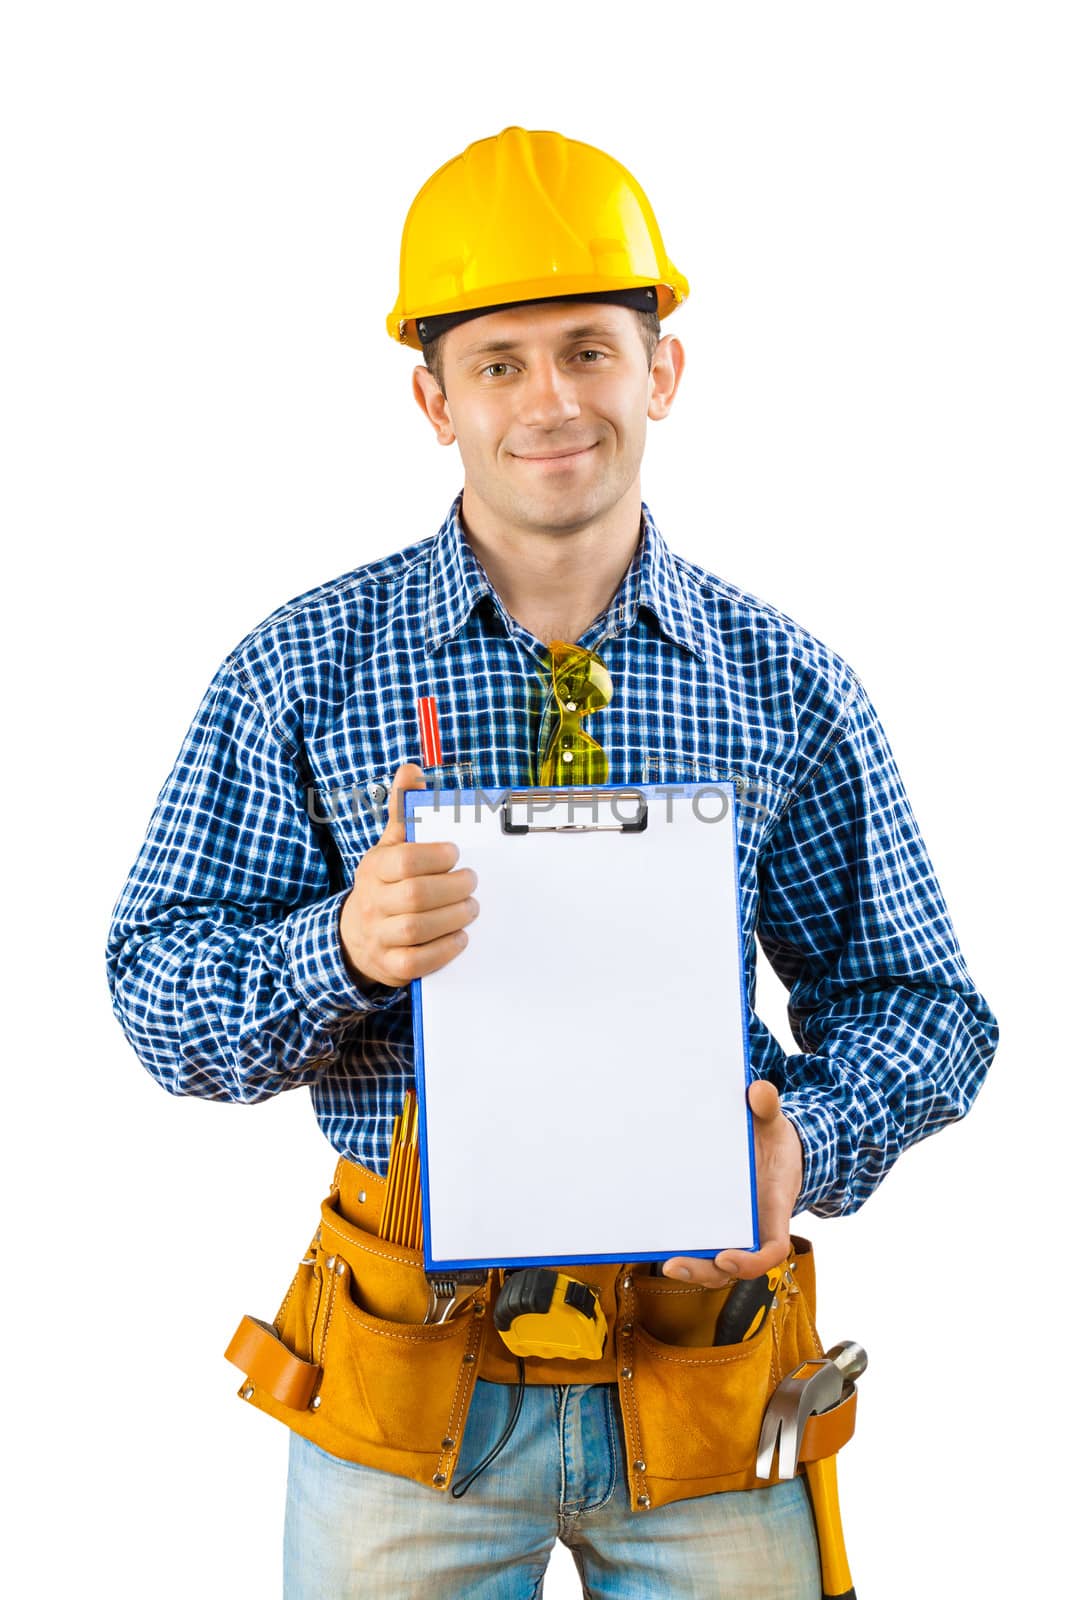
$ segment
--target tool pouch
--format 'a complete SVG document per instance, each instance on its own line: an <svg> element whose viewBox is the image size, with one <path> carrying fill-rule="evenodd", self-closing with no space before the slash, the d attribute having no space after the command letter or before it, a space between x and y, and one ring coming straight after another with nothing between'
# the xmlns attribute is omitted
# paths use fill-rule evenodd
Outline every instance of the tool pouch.
<svg viewBox="0 0 1067 1600"><path fill-rule="evenodd" d="M332 1454L442 1488L449 1482L457 1459L484 1338L485 1298L477 1297L446 1323L424 1325L428 1293L421 1252L387 1242L376 1234L386 1183L372 1173L342 1160L329 1195L322 1203L320 1225L294 1276L272 1326L245 1317L225 1353L248 1375L238 1394Z"/></svg>
<svg viewBox="0 0 1067 1600"><path fill-rule="evenodd" d="M634 1267L620 1279L616 1342L620 1402L630 1466L631 1507L635 1510L707 1493L767 1486L754 1475L763 1412L781 1378L799 1363L825 1354L815 1327L815 1268L810 1242L793 1237L789 1271L770 1312L755 1335L740 1344L714 1345L715 1325L730 1288L710 1289L650 1275ZM855 1412L854 1391L847 1402L813 1421L804 1437L801 1460L834 1451L851 1436Z"/></svg>
<svg viewBox="0 0 1067 1600"><path fill-rule="evenodd" d="M226 1353L247 1376L238 1394L335 1456L405 1476L440 1492L454 1476L475 1379L516 1382L517 1367L492 1327L493 1278L444 1323L424 1325L428 1294L421 1252L392 1244L377 1235L386 1180L342 1159L311 1245L301 1261L272 1325L244 1318ZM757 1333L742 1344L714 1346L716 1318L729 1293L650 1275L649 1263L592 1264L567 1269L595 1285L609 1328L603 1360L527 1362L527 1381L584 1383L616 1380L625 1439L631 1508L638 1511L710 1492L764 1486L754 1472L762 1414L779 1380L801 1361L824 1354L814 1325L815 1275L810 1243L794 1238L790 1274ZM850 1401L809 1423L801 1454L830 1453L851 1434L855 1393Z"/></svg>

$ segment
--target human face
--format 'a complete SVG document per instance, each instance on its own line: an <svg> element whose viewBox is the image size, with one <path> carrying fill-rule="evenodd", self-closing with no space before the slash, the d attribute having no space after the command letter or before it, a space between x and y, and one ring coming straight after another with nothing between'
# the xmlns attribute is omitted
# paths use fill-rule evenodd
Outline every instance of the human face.
<svg viewBox="0 0 1067 1600"><path fill-rule="evenodd" d="M444 387L439 438L450 432L458 444L465 471L465 506L469 493L509 526L548 532L586 527L609 514L636 486L656 384L635 314L624 306L584 302L524 306L481 316L448 331L442 345Z"/></svg>

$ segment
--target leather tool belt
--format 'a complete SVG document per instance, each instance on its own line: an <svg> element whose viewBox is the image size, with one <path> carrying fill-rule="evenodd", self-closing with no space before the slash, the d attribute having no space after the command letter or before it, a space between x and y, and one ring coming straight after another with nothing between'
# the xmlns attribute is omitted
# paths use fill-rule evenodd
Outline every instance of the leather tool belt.
<svg viewBox="0 0 1067 1600"><path fill-rule="evenodd" d="M475 1381L517 1383L518 1365L494 1329L492 1311L503 1278L499 1271L446 1322L426 1325L428 1290L421 1253L379 1238L377 1229L386 1187L384 1178L342 1157L321 1210L321 1222L271 1325L245 1316L225 1353L246 1375L238 1395L335 1456L406 1477L443 1492L453 1480ZM596 1291L609 1328L603 1354L597 1361L526 1358L527 1384L617 1383L625 1433L630 1505L637 1512L706 1493L766 1486L754 1472L761 1421L769 1396L793 1366L824 1354L815 1326L815 1275L811 1245L794 1237L787 1283L757 1334L742 1344L713 1346L715 1320L728 1292L649 1275L649 1262L557 1264ZM838 1407L810 1418L802 1438L801 1461L832 1455L854 1432L855 1390Z"/></svg>

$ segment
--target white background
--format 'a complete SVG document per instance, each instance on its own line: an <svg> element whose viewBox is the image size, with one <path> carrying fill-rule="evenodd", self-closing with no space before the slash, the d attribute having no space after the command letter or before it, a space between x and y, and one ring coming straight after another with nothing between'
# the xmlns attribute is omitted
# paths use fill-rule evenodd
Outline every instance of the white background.
<svg viewBox="0 0 1067 1600"><path fill-rule="evenodd" d="M216 666L242 634L285 598L436 530L461 479L458 457L438 449L408 393L413 357L385 337L405 208L435 166L509 123L558 129L616 154L644 183L693 298L666 326L684 340L690 363L673 417L652 429L642 486L671 548L776 603L851 660L885 721L972 971L1002 1020L1003 1048L970 1118L905 1156L860 1215L796 1224L817 1242L822 1334L868 1346L857 1438L840 1460L847 1534L861 1598L1037 1593L1057 1566L1061 1257L1062 702L1053 634L1061 620L1065 334L1063 39L1060 7L1029 4L576 5L363 8L332 4L38 4L6 10L0 41L2 349L8 722L4 1222L9 1231L5 1374L8 1593L50 1597L95 1588L115 1599L278 1595L286 1431L240 1403L222 1350L243 1311L273 1316L334 1164L302 1090L253 1109L167 1098L138 1064L110 1014L102 958L109 915L184 731ZM556 1549L546 1593L557 1600L579 1592L566 1552ZM761 1005L784 1033L783 998L771 979Z"/></svg>

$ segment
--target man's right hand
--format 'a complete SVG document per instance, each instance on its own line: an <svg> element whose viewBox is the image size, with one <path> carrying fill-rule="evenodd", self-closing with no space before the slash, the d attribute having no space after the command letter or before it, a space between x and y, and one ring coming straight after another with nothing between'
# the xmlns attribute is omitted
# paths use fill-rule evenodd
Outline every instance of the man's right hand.
<svg viewBox="0 0 1067 1600"><path fill-rule="evenodd" d="M448 842L406 842L402 795L406 789L427 787L421 767L407 762L396 771L390 796L388 823L379 841L362 857L340 914L340 934L344 956L354 981L363 988L371 981L397 988L444 966L464 949L469 939L464 927L476 918L480 909L472 894L478 878L472 869L453 870L459 857L458 846Z"/></svg>

